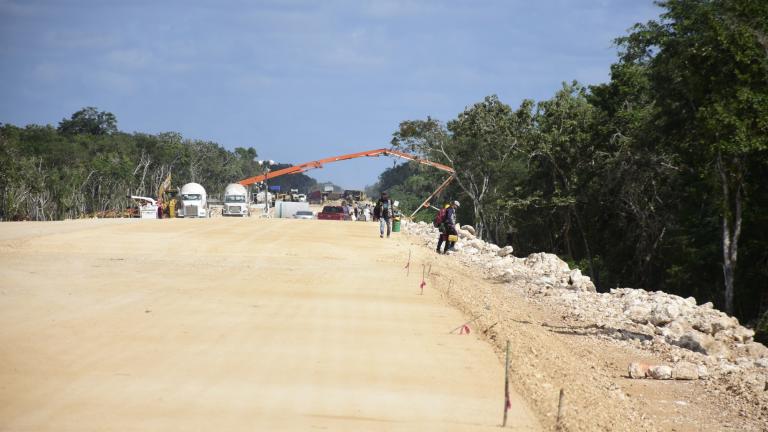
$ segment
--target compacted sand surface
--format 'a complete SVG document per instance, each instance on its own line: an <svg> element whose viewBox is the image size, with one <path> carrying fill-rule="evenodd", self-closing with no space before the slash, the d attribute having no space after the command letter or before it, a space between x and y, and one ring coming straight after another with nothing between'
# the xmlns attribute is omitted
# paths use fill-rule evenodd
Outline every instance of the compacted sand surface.
<svg viewBox="0 0 768 432"><path fill-rule="evenodd" d="M448 305L428 286L420 296L421 269L415 262L408 277L404 268L411 245L397 233L390 239L379 239L376 225L370 223L219 218L203 220L112 220L0 224L0 430L61 431L117 430L367 430L497 430L502 418L504 368L490 345L474 336L447 334L466 317ZM512 430L540 430L539 425L521 398L513 393L509 424Z"/></svg>

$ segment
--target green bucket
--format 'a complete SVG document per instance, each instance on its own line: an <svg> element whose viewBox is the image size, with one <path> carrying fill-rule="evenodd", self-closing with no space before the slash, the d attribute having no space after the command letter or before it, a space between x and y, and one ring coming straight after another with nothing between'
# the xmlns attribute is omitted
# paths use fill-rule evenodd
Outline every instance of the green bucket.
<svg viewBox="0 0 768 432"><path fill-rule="evenodd" d="M392 230L394 232L400 232L401 224L401 222L399 218L395 218L393 221Z"/></svg>

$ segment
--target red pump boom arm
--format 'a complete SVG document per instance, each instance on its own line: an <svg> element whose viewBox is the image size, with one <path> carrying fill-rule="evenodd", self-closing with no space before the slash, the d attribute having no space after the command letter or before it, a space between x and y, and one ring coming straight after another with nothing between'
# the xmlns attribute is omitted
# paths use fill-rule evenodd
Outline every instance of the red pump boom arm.
<svg viewBox="0 0 768 432"><path fill-rule="evenodd" d="M324 164L363 157L394 156L410 160L425 165L431 166L450 173L452 178L455 173L454 169L448 166L421 158L411 154L389 149L378 149L342 155L309 162L270 172L239 181L239 184L246 186L284 175L291 174L301 173L311 169L322 168Z"/></svg>

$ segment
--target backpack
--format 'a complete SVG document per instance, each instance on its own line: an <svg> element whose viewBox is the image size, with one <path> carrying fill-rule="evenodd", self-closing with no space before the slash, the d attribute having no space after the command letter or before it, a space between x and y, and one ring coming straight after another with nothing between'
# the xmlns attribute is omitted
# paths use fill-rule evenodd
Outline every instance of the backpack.
<svg viewBox="0 0 768 432"><path fill-rule="evenodd" d="M393 214L391 200L387 200L383 202L382 201L381 210L381 217L386 218L391 218Z"/></svg>
<svg viewBox="0 0 768 432"><path fill-rule="evenodd" d="M438 212L434 219L433 224L434 227L438 227L444 222L447 212L447 208L443 208L438 211Z"/></svg>

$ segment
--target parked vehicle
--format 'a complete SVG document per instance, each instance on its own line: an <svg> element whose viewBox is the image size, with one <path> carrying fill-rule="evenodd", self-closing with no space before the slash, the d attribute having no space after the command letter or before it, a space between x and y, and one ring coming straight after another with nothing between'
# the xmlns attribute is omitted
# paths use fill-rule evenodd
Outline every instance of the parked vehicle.
<svg viewBox="0 0 768 432"><path fill-rule="evenodd" d="M293 216L294 219L314 219L314 213L311 211L305 210L301 210L296 212Z"/></svg>
<svg viewBox="0 0 768 432"><path fill-rule="evenodd" d="M177 209L177 216L183 218L208 217L207 206L207 195L203 186L197 183L188 183L181 187L180 196L181 204Z"/></svg>
<svg viewBox="0 0 768 432"><path fill-rule="evenodd" d="M317 214L317 219L322 220L337 220L341 221L349 219L349 215L345 213L342 206L324 206L322 211Z"/></svg>
<svg viewBox="0 0 768 432"><path fill-rule="evenodd" d="M276 201L274 206L273 217L280 218L293 218L296 213L300 211L311 211L308 203L304 202L280 201Z"/></svg>
<svg viewBox="0 0 768 432"><path fill-rule="evenodd" d="M159 206L156 200L152 198L148 197L138 196L130 196L130 198L137 202L139 211L139 217L142 219L157 219L158 215L158 210Z"/></svg>
<svg viewBox="0 0 768 432"><path fill-rule="evenodd" d="M226 186L224 193L224 200L222 214L224 216L250 216L248 193L245 187L237 183L233 183Z"/></svg>

